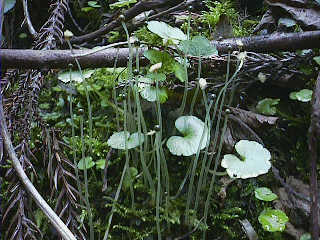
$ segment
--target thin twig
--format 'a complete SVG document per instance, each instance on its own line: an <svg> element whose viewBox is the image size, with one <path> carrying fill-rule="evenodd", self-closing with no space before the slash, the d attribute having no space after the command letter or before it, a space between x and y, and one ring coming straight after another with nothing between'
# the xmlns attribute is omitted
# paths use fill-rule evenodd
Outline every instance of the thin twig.
<svg viewBox="0 0 320 240"><path fill-rule="evenodd" d="M25 18L24 21L26 21L27 26L30 34L31 34L31 35L34 40L37 36L37 33L33 26L32 22L31 21L28 9L28 3L27 1L29 0L22 0L24 13Z"/></svg>

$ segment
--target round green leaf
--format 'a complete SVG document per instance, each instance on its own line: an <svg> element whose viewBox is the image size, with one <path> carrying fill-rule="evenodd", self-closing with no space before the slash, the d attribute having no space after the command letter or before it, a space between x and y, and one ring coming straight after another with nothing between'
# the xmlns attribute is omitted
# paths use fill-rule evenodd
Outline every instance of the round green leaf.
<svg viewBox="0 0 320 240"><path fill-rule="evenodd" d="M303 89L297 92L291 92L289 96L291 100L297 100L303 102L307 102L311 101L312 97L313 91L308 89Z"/></svg>
<svg viewBox="0 0 320 240"><path fill-rule="evenodd" d="M138 86L140 90L140 94L142 98L146 99L148 101L153 102L157 100L157 93L159 98L160 103L164 103L168 99L168 95L166 89L164 88L160 88L157 90L158 89L154 86L155 84L155 80L147 77L143 77L139 78Z"/></svg>
<svg viewBox="0 0 320 240"><path fill-rule="evenodd" d="M190 156L196 153L200 144L200 150L205 148L206 144L210 137L209 132L207 127L201 120L196 117L192 116L181 116L176 120L175 125L178 130L183 134L183 137L179 136L173 136L169 138L167 142L167 146L171 153L175 155L182 156L180 155L186 156ZM203 138L202 133L204 133ZM201 138L202 137L202 141Z"/></svg>
<svg viewBox="0 0 320 240"><path fill-rule="evenodd" d="M71 71L71 77L70 76L70 71L63 71L65 72L60 72L58 75L58 79L66 83L70 81L71 78L71 80L72 81L79 82L79 83L83 81L83 80L79 71ZM94 72L94 70L85 70L81 73L83 73L83 78L85 79L90 77Z"/></svg>
<svg viewBox="0 0 320 240"><path fill-rule="evenodd" d="M187 36L178 28L172 27L169 25L163 22L155 21L152 21L148 22L147 28L152 32L156 34L162 38L168 40L170 39L175 40L187 40Z"/></svg>
<svg viewBox="0 0 320 240"><path fill-rule="evenodd" d="M275 232L280 231L280 232L284 231L286 222L290 221L289 220L285 213L283 211L279 210L271 209L267 209L262 212L258 218L259 222L261 223L263 228L267 231L271 232Z"/></svg>
<svg viewBox="0 0 320 240"><path fill-rule="evenodd" d="M137 132L130 135L130 133L128 132L123 131L119 132L116 132L108 139L107 144L111 147L117 149L125 150L125 141L127 141L127 149L131 149L136 147L139 146L139 142L141 145L144 141L144 137L143 134L140 134L140 143L139 140L139 133Z"/></svg>
<svg viewBox="0 0 320 240"><path fill-rule="evenodd" d="M257 142L245 140L241 140L234 146L241 159L236 156L232 154L228 154L223 157L221 164L222 167L226 168L228 175L232 178L240 178L244 179L254 177L267 173L271 166L270 160L271 156L270 152Z"/></svg>
<svg viewBox="0 0 320 240"><path fill-rule="evenodd" d="M257 111L262 114L267 115L272 115L276 114L276 107L273 106L277 105L280 101L280 99L276 99L266 98L260 101L259 101L256 107Z"/></svg>
<svg viewBox="0 0 320 240"><path fill-rule="evenodd" d="M260 187L262 188L256 188L255 191L255 197L260 200L265 201L272 201L276 199L277 199L277 195L273 193L270 189L265 187Z"/></svg>
<svg viewBox="0 0 320 240"><path fill-rule="evenodd" d="M87 169L92 168L95 164L96 163L92 161L92 157L86 157L82 159L78 162L78 169L83 170L86 168Z"/></svg>
<svg viewBox="0 0 320 240"><path fill-rule="evenodd" d="M184 53L188 55L199 56L207 56L215 54L218 54L218 52L216 48L211 45L210 41L206 38L202 36L196 36L191 39L193 40L185 40L180 43L179 47Z"/></svg>

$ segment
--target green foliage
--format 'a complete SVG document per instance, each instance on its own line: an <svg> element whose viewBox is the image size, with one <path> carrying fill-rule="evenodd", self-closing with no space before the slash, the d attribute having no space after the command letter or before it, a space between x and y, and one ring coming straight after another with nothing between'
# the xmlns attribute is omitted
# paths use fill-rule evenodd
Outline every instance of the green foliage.
<svg viewBox="0 0 320 240"><path fill-rule="evenodd" d="M262 114L267 115L275 115L277 112L277 108L275 107L280 101L280 99L276 99L266 98L264 99L259 101L256 107L257 111Z"/></svg>
<svg viewBox="0 0 320 240"><path fill-rule="evenodd" d="M218 22L220 18L220 16L224 14L225 15L229 17L232 21L235 21L237 17L237 14L231 2L232 1L225 1L225 0L220 2L216 1L207 1L209 2L208 6L209 8L209 12L204 13L203 18L203 22L214 27Z"/></svg>
<svg viewBox="0 0 320 240"><path fill-rule="evenodd" d="M238 154L239 154L239 158L232 154L226 154L223 158L221 164L222 167L226 168L228 175L232 178L241 178L245 179L247 178L256 177L260 175L268 172L271 166L270 160L271 156L270 152L257 142L245 140L241 140L235 144L235 148Z"/></svg>
<svg viewBox="0 0 320 240"><path fill-rule="evenodd" d="M148 30L146 26L144 26L134 32L134 36L138 38L140 41L145 43L151 46L162 46L163 44L161 37L160 37L156 34L153 33Z"/></svg>
<svg viewBox="0 0 320 240"><path fill-rule="evenodd" d="M112 9L117 8L128 7L129 5L137 2L137 0L118 0L120 1L111 4L108 6Z"/></svg>
<svg viewBox="0 0 320 240"><path fill-rule="evenodd" d="M88 169L92 168L95 164L96 163L92 161L92 157L88 157L81 159L78 163L77 167L81 170Z"/></svg>
<svg viewBox="0 0 320 240"><path fill-rule="evenodd" d="M148 24L147 28L152 32L156 34L162 38L165 44L171 41L176 44L179 43L180 40L187 40L187 37L179 28L173 27L163 22L155 21L149 21Z"/></svg>
<svg viewBox="0 0 320 240"><path fill-rule="evenodd" d="M267 201L272 201L276 199L277 199L277 195L273 193L270 189L265 187L260 187L262 188L256 188L255 191L255 197L260 200Z"/></svg>
<svg viewBox="0 0 320 240"><path fill-rule="evenodd" d="M303 89L297 92L291 92L289 96L291 98L289 99L296 100L302 102L307 102L311 101L312 97L313 91L308 89Z"/></svg>
<svg viewBox="0 0 320 240"><path fill-rule="evenodd" d="M205 148L207 143L210 138L210 134L207 127L201 120L194 116L181 116L175 121L175 125L179 132L183 133L183 137L179 136L171 136L167 142L167 146L171 153L178 156L190 156L197 153L199 147L201 150Z"/></svg>
<svg viewBox="0 0 320 240"><path fill-rule="evenodd" d="M207 56L215 54L217 55L218 53L217 49L210 44L209 40L202 36L196 36L191 39L193 40L185 40L181 42L179 46L182 51L187 55L191 55L199 57L200 56Z"/></svg>
<svg viewBox="0 0 320 240"><path fill-rule="evenodd" d="M272 186L267 177L247 180L236 180L228 186L223 186L226 194L224 199L219 195L220 183L209 180L222 177L216 173L220 159L227 170L230 177L234 177L236 170L243 170L236 176L244 178L255 177L269 170L271 153L256 142L245 141L249 146L236 147L238 154L228 160L222 147L224 140L221 136L227 126L228 113L223 109L228 105L223 101L239 93L228 75L226 85L218 81L225 75L214 76L209 66L208 72L203 70L200 60L198 74L194 67L195 59L188 59L189 74L186 70L187 61L183 64L184 53L197 56L207 56L218 53L206 37L195 35L195 31L191 31L192 40L186 40L186 35L178 28L172 27L162 22L153 21L148 24L135 32L135 36L150 48L144 55L152 65L157 64L157 68L137 66L136 72L132 72L132 66L125 68L104 68L84 72L85 80L76 71L72 71L72 81L68 70L58 75L42 93L39 102L39 114L48 125L55 127L64 146L63 153L71 159L74 155L79 170L90 169L87 173L90 208L79 210L79 223L87 225L91 208L94 213L94 230L101 235L105 233L108 217L114 213L109 239L150 239L161 233L163 237L183 236L191 227L197 229L190 235L190 239L200 239L205 231L209 237L213 234L224 239L245 239L237 220L248 218L263 240L283 238L260 228L259 220L265 225L270 219L270 214L266 214L271 203L258 201L254 196L265 201L272 201L276 197L271 191L258 186ZM248 33L257 22L253 20L238 21L238 16L231 1L223 1L217 2L207 1L210 7L203 17L191 20L191 25L215 26L223 14L229 17L233 26L233 31L236 36ZM301 137L290 151L291 160L298 163L299 171L303 172L305 165L304 159L307 148L305 137ZM264 114L274 114L279 112L274 106L280 102L280 98L260 100L256 110ZM31 145L33 150L39 148L40 132L38 127L34 126ZM96 15L100 6L97 1L89 1L86 16ZM189 92L194 82L199 83L199 79L207 81L204 85L213 86L209 94L203 86ZM40 213L36 212L35 217L38 226L47 231L47 224ZM112 7L123 8L136 1L117 1ZM109 33L109 42L116 41L121 37L119 31ZM291 121L297 112L291 111L286 119ZM215 100L207 99L207 94L218 96ZM90 120L93 124L92 138L90 134ZM265 145L269 145L275 147L273 139ZM303 120L294 122L301 127ZM75 128L75 136L72 136L71 127ZM185 88L181 90L181 82L185 82ZM91 110L88 105L87 96L91 102ZM40 173L42 185L45 177ZM234 74L234 69L231 65L230 74ZM189 200L190 209L186 209L186 204ZM79 171L81 181L84 171ZM168 46L179 41L180 45ZM207 80L215 77L218 82ZM74 110L70 114L70 102ZM84 129L79 126L83 119ZM81 129L85 135L81 140ZM180 155L187 156L185 162ZM265 210L258 220L258 214ZM203 211L208 202L208 210ZM83 145L85 153L83 158L82 150ZM299 114L308 112L304 109ZM203 94L199 98L198 91ZM89 117L89 109L93 113ZM126 151L112 150L112 148ZM207 214L205 221L203 214ZM200 118L205 119L205 124Z"/></svg>
<svg viewBox="0 0 320 240"><path fill-rule="evenodd" d="M235 3L229 0L223 0L221 1L208 1L209 12L204 12L202 19L202 23L211 26L212 28L216 28L215 27L219 21L221 15L226 15L230 21L232 25L232 28L234 36L238 37L243 36L248 36L252 31L258 22L259 21L247 19L243 21L239 21L239 15L235 9L234 4Z"/></svg>
<svg viewBox="0 0 320 240"><path fill-rule="evenodd" d="M117 149L125 150L126 148L129 149L134 148L140 145L144 142L144 135L141 134L137 132L135 133L130 134L130 133L126 131L123 131L119 132L115 132L108 140L108 142L107 142L110 147Z"/></svg>
<svg viewBox="0 0 320 240"><path fill-rule="evenodd" d="M284 231L285 227L285 223L289 221L289 220L285 213L282 211L281 210L267 209L262 212L259 217L259 221L262 225L263 228L267 231L273 232L280 231Z"/></svg>

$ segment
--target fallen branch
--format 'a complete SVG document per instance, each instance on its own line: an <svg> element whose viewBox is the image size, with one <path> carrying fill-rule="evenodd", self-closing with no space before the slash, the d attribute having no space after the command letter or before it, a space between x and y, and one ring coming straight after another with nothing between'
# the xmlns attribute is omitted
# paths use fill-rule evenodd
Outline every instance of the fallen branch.
<svg viewBox="0 0 320 240"><path fill-rule="evenodd" d="M230 51L242 51L261 52L293 51L303 49L320 48L320 31L308 31L310 32L292 33L277 33L269 35L258 36L242 38L237 38L225 39L221 41L211 41L212 45L215 45L221 55ZM49 68L66 68L70 63L75 64L75 59L72 55L70 50L29 50L7 49L0 49L0 58L2 63L2 67L7 68L34 69ZM89 55L78 57L77 58L83 68L108 67L113 67L114 61L118 54L117 66L122 67L127 66L129 52L129 48L121 48L119 49L107 49ZM90 52L92 50L74 50L74 55L84 55ZM141 57L146 48L141 48L137 51ZM141 59L141 64L147 64L146 59ZM134 54L136 54L136 50L134 50Z"/></svg>
<svg viewBox="0 0 320 240"><path fill-rule="evenodd" d="M68 228L47 203L42 197L36 189L25 173L16 154L8 132L4 114L1 96L0 97L0 125L1 133L4 143L6 149L10 159L12 160L12 164L14 168L17 173L19 178L25 187L25 188L33 198L36 203L43 212L49 219L52 224L56 230L64 240L76 240L76 238Z"/></svg>

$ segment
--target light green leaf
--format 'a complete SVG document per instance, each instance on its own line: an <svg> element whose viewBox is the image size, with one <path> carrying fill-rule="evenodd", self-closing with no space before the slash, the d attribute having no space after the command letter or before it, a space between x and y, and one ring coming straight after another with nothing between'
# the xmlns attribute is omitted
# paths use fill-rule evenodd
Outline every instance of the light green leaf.
<svg viewBox="0 0 320 240"><path fill-rule="evenodd" d="M311 101L312 97L313 91L308 89L303 89L297 92L291 92L289 96L289 98L293 100L297 100L303 102L307 102Z"/></svg>
<svg viewBox="0 0 320 240"><path fill-rule="evenodd" d="M259 101L256 107L257 111L262 114L267 115L272 115L276 114L277 110L276 107L273 106L277 105L280 101L280 99L276 99L266 98L260 101Z"/></svg>
<svg viewBox="0 0 320 240"><path fill-rule="evenodd" d="M15 5L16 1L17 0L5 0L4 3L4 14L11 10Z"/></svg>
<svg viewBox="0 0 320 240"><path fill-rule="evenodd" d="M83 81L83 80L79 71L71 71L71 78L70 76L70 71L63 71L65 72L60 72L58 75L58 79L66 83L70 81L70 78L72 82L73 81L74 81L79 83ZM81 73L83 73L83 78L85 79L90 77L95 71L96 70L85 70Z"/></svg>
<svg viewBox="0 0 320 240"><path fill-rule="evenodd" d="M95 8L99 8L102 6L98 4L97 5L97 1L88 1L88 6Z"/></svg>
<svg viewBox="0 0 320 240"><path fill-rule="evenodd" d="M320 64L320 56L317 56L312 59L315 61L319 66ZM320 0L319 0L319 1L320 1Z"/></svg>
<svg viewBox="0 0 320 240"><path fill-rule="evenodd" d="M123 183L124 189L128 189L133 182L135 178L138 174L138 170L136 168L132 167L130 167L126 172Z"/></svg>
<svg viewBox="0 0 320 240"><path fill-rule="evenodd" d="M78 169L83 170L86 168L87 169L93 168L92 167L96 164L94 163L96 162L92 161L92 157L86 157L82 159L78 162Z"/></svg>
<svg viewBox="0 0 320 240"><path fill-rule="evenodd" d="M185 68L182 64L178 63L176 63L173 68L175 76L182 82L185 82L187 77L187 73Z"/></svg>
<svg viewBox="0 0 320 240"><path fill-rule="evenodd" d="M85 12L86 13L94 9L93 7L84 7L80 9L82 10L81 11Z"/></svg>
<svg viewBox="0 0 320 240"><path fill-rule="evenodd" d="M283 25L287 27L292 27L296 25L296 21L292 19L288 18L280 18L278 22L278 23Z"/></svg>
<svg viewBox="0 0 320 240"><path fill-rule="evenodd" d="M191 39L193 40L185 40L180 42L179 47L181 51L188 55L199 56L207 56L215 54L218 54L218 52L216 48L212 46L208 39L202 36L196 36Z"/></svg>
<svg viewBox="0 0 320 240"><path fill-rule="evenodd" d="M201 120L194 116L181 116L175 121L175 125L179 132L183 134L183 137L179 136L173 136L169 138L167 142L167 146L171 153L178 156L190 156L196 153L200 144L200 150L205 148L207 142L210 138L209 132L207 127ZM202 133L204 132L204 135L201 142Z"/></svg>
<svg viewBox="0 0 320 240"><path fill-rule="evenodd" d="M259 176L259 175L267 173L271 166L270 160L271 156L270 152L257 142L245 140L240 140L235 146L235 148L240 157L240 159L236 156L232 154L228 154L224 155L223 160L222 158L221 166L225 168L228 174L231 178L240 178L245 179Z"/></svg>
<svg viewBox="0 0 320 240"><path fill-rule="evenodd" d="M277 195L273 193L270 189L265 187L260 187L262 188L256 188L255 191L255 197L260 200L265 201L272 201L276 199L277 199Z"/></svg>
<svg viewBox="0 0 320 240"><path fill-rule="evenodd" d="M258 218L259 222L261 223L263 228L267 231L271 232L275 232L280 231L280 232L284 231L286 222L290 221L289 220L289 219L283 211L279 210L271 209L267 209L262 212Z"/></svg>
<svg viewBox="0 0 320 240"><path fill-rule="evenodd" d="M101 159L95 162L96 168L97 169L102 169L102 171L105 167L106 160L105 159Z"/></svg>
<svg viewBox="0 0 320 240"><path fill-rule="evenodd" d="M152 76L162 76L157 79L159 79L164 76L164 81L165 79L165 75L163 74L158 74L154 73L156 74L150 74L145 77L142 77L138 79L138 86L140 90L140 96L150 102L153 102L157 100L157 93L159 98L160 103L164 103L168 99L168 95L166 89L164 88L159 88L157 91L157 88L155 86L155 81L162 81L162 79L160 80L156 80L156 77L149 77Z"/></svg>
<svg viewBox="0 0 320 240"><path fill-rule="evenodd" d="M108 139L107 144L111 147L117 149L125 150L125 141L127 141L127 149L131 149L136 147L139 146L139 133L137 132L130 135L130 133L128 132L123 131L119 132L116 132ZM144 135L142 134L140 134L140 143L141 145L144 141Z"/></svg>
<svg viewBox="0 0 320 240"><path fill-rule="evenodd" d="M147 28L152 32L156 34L165 40L187 40L187 36L178 28L172 27L169 25L163 22L155 21L149 21L148 24ZM176 43L178 42L173 41Z"/></svg>
<svg viewBox="0 0 320 240"><path fill-rule="evenodd" d="M129 5L137 2L137 0L121 0L117 2L109 5L110 9L119 8L125 7L129 7Z"/></svg>

